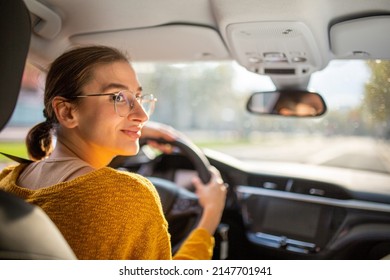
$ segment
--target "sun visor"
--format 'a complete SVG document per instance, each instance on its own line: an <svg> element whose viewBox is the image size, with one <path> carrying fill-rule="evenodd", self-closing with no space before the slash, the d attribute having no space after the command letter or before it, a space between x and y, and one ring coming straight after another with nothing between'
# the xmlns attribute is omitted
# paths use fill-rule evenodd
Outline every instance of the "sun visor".
<svg viewBox="0 0 390 280"><path fill-rule="evenodd" d="M361 59L390 59L390 16L374 16L355 19L338 23L330 27L330 37L331 49L336 58Z"/></svg>
<svg viewBox="0 0 390 280"><path fill-rule="evenodd" d="M213 60L221 60L228 59L229 55L225 46L219 34L212 28L179 24L174 24L148 28L125 30L85 34L72 36L71 39L72 44L97 44L111 46L115 46L123 51L127 51L130 56L132 61L172 61Z"/></svg>

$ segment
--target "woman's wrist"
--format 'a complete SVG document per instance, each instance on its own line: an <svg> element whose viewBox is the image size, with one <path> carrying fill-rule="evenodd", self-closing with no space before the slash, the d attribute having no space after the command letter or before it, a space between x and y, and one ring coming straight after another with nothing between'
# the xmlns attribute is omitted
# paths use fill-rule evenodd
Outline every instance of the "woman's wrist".
<svg viewBox="0 0 390 280"><path fill-rule="evenodd" d="M215 232L219 224L221 217L221 211L216 208L212 207L208 207L203 210L202 216L198 225L198 228L202 228L206 230L211 234L209 235L214 235Z"/></svg>

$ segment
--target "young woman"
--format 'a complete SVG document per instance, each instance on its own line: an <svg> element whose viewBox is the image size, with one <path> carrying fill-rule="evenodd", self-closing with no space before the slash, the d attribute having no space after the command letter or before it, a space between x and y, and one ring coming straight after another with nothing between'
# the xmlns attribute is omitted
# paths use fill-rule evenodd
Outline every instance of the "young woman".
<svg viewBox="0 0 390 280"><path fill-rule="evenodd" d="M26 140L29 153L34 162L4 169L0 176L0 186L7 191L13 193L42 208L59 228L79 259L171 259L170 238L158 195L153 185L145 178L139 175L115 170L105 166L117 155L136 155L139 149L139 142L142 132L149 135L159 133L157 129L145 128L156 99L151 95L143 95L141 86L133 69L126 56L114 48L98 46L89 46L71 50L58 57L52 64L46 79L44 103L44 114L46 121L35 126L29 133ZM173 258L178 259L211 259L213 244L213 234L219 223L224 206L226 194L226 189L217 171L213 170L212 180L204 186L197 177L194 182L203 212L201 219L197 227L190 235ZM51 142L53 130L56 136L56 144L54 150ZM166 138L175 137L167 131Z"/></svg>

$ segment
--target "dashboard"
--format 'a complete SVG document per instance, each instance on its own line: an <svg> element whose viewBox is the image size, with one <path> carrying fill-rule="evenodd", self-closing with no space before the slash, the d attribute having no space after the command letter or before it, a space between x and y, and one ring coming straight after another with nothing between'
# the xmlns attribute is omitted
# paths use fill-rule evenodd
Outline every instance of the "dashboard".
<svg viewBox="0 0 390 280"><path fill-rule="evenodd" d="M260 247L277 249L282 257L290 257L295 253L308 258L320 258L333 256L337 258L341 258L340 252L351 256L352 252L356 258L381 258L386 252L390 252L389 240L390 236L390 209L388 205L378 203L359 201L352 199L345 200L291 193L274 190L269 190L247 186L238 186L237 193L242 209L242 215L248 240L253 244ZM367 243L375 244L375 248L382 247L383 252L377 249L373 250Z"/></svg>
<svg viewBox="0 0 390 280"><path fill-rule="evenodd" d="M359 182L349 179L348 184L341 179L346 177L339 174L328 180L312 176L315 172L306 165L301 175L295 168L293 176L288 172L266 170L255 164L249 166L229 158L219 157L217 153L206 153L210 163L220 171L223 178L229 185L226 204L221 222L229 228L228 237L229 259L380 259L390 254L390 195L381 193L379 188L375 188L374 181ZM191 179L198 174L189 160L181 154L160 155L152 160L127 162L126 169L140 173L146 176L158 177L173 182L180 188L192 191ZM222 239L217 232L215 236L216 244L213 257L218 259ZM357 185L373 183L372 193L361 192ZM382 180L383 189L388 189L390 181Z"/></svg>

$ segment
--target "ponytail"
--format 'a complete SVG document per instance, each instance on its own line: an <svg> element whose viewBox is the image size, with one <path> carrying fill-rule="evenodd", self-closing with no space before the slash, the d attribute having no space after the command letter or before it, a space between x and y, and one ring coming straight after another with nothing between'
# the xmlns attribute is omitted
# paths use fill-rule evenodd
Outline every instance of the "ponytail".
<svg viewBox="0 0 390 280"><path fill-rule="evenodd" d="M49 156L52 151L52 130L53 126L52 122L46 120L46 121L38 124L33 127L29 132L26 137L26 143L27 149L29 156L32 160L39 160L43 159L48 156Z"/></svg>

